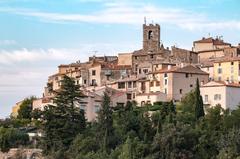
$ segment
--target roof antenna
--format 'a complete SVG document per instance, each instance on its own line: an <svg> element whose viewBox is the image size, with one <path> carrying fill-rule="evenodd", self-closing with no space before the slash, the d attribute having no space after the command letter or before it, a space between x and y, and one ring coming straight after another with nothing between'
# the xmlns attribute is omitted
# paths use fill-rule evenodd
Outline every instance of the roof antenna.
<svg viewBox="0 0 240 159"><path fill-rule="evenodd" d="M146 26L146 17L144 17L144 23Z"/></svg>

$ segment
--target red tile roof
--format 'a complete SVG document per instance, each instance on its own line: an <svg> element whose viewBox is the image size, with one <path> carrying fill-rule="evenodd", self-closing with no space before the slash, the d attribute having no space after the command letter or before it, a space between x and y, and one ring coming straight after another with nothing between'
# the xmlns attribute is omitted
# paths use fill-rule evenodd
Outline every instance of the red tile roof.
<svg viewBox="0 0 240 159"><path fill-rule="evenodd" d="M200 74L207 75L209 74L205 72L198 68L191 65L186 66L181 68L181 67L174 66L169 69L170 68L165 68L158 71L152 72L152 74L157 73L185 73Z"/></svg>
<svg viewBox="0 0 240 159"><path fill-rule="evenodd" d="M211 81L211 82L204 84L206 85L200 86L203 87L220 87L224 86L231 87L235 87L240 88L240 84L236 83L231 83L224 81ZM213 84L210 84L211 83Z"/></svg>
<svg viewBox="0 0 240 159"><path fill-rule="evenodd" d="M201 40L195 41L193 42L196 43L213 43L213 45L230 45L232 44L226 43L222 40L217 38L215 39L214 40L211 36L210 38L202 38Z"/></svg>

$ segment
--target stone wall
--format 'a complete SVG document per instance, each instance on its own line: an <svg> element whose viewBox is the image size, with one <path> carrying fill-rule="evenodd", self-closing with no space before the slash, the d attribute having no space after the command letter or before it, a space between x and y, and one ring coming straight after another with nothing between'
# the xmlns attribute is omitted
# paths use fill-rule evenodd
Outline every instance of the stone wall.
<svg viewBox="0 0 240 159"><path fill-rule="evenodd" d="M42 155L42 150L40 149L28 149L12 148L14 149L10 149L7 153L0 152L0 159L44 159L44 157Z"/></svg>

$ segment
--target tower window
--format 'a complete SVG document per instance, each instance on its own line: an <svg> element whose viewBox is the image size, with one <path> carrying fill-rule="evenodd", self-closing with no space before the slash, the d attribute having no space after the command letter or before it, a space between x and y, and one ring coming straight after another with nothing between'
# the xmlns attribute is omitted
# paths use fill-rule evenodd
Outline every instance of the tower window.
<svg viewBox="0 0 240 159"><path fill-rule="evenodd" d="M152 39L153 37L153 31L150 30L148 33L148 40Z"/></svg>

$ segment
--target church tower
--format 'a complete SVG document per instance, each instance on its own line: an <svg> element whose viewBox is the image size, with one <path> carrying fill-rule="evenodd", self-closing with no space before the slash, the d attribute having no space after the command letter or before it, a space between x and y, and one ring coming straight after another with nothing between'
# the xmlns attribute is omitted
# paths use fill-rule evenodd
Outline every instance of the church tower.
<svg viewBox="0 0 240 159"><path fill-rule="evenodd" d="M160 25L158 24L152 24L146 25L148 24L143 24L143 50L147 52L157 52L159 50L160 46Z"/></svg>

